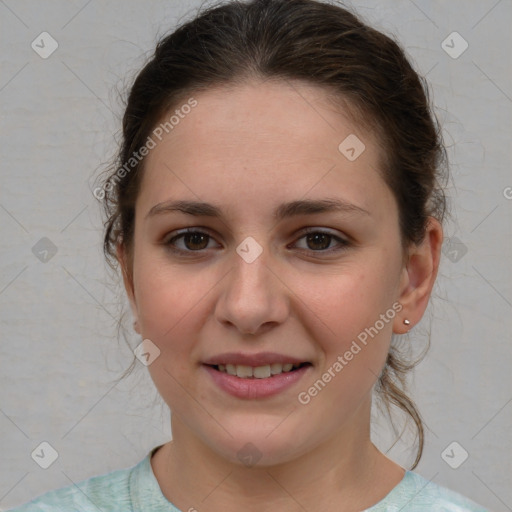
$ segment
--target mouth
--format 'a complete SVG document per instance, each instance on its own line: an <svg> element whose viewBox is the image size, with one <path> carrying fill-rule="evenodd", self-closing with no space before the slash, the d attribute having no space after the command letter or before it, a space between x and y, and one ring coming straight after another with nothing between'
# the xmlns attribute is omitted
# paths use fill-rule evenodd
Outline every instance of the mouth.
<svg viewBox="0 0 512 512"><path fill-rule="evenodd" d="M301 363L274 363L258 366L253 366L233 364L223 364L205 365L219 372L238 377L242 379L265 379L272 378L281 374L292 373L306 366L311 366L311 363L307 362Z"/></svg>
<svg viewBox="0 0 512 512"><path fill-rule="evenodd" d="M297 386L300 380L304 379L306 375L310 374L314 365L308 360L289 355L272 352L246 353L240 352L227 352L206 358L202 363L202 367L217 389L240 399L257 399L271 397L282 393Z"/></svg>

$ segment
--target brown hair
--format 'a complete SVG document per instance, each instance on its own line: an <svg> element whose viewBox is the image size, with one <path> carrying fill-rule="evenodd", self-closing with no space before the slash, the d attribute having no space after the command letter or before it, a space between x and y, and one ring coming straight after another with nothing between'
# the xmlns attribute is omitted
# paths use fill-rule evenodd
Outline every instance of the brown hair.
<svg viewBox="0 0 512 512"><path fill-rule="evenodd" d="M195 92L219 86L241 84L253 77L267 79L300 80L322 87L339 103L344 105L359 122L376 131L386 156L380 171L396 199L403 247L423 240L429 215L442 222L445 214L446 200L439 180L446 169L446 154L436 117L431 109L426 81L415 72L400 46L391 38L365 24L354 14L341 7L314 0L253 0L248 2L232 1L208 8L158 42L153 56L137 76L130 91L123 120L123 138L114 171L110 170L101 194L107 218L105 225L104 251L108 261L116 266L116 245L121 242L129 255L132 247L136 200L142 175L144 158L127 170L126 164L145 143L161 117ZM424 442L423 423L414 402L405 393L405 375L418 361L409 362L393 343L375 389L389 411L390 404L397 406L413 420L417 430L418 447L412 469L420 461Z"/></svg>

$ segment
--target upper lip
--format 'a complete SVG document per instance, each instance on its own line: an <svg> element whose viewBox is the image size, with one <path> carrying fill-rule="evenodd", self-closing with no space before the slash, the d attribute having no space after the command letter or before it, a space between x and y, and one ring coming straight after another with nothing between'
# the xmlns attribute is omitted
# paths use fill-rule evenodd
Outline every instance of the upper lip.
<svg viewBox="0 0 512 512"><path fill-rule="evenodd" d="M202 362L207 365L217 365L222 364L243 365L255 367L279 363L284 364L288 363L297 364L308 362L306 359L300 359L287 355L269 352L263 352L252 354L236 353L226 353L215 355Z"/></svg>

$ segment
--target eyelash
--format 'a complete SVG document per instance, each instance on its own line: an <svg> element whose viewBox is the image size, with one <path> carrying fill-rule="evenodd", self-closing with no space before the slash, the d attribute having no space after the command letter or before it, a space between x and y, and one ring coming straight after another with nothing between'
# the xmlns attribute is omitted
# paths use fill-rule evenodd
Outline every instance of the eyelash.
<svg viewBox="0 0 512 512"><path fill-rule="evenodd" d="M181 239L188 234L196 234L205 235L209 237L208 243L214 237L207 232L192 228L188 228L182 231L178 231L176 235L164 241L164 245L171 251L179 255L189 256L195 253L202 253L208 249L195 250L186 250L177 248L174 244L177 240ZM340 247L322 250L300 249L304 251L323 254L330 254L346 250L351 245L350 242L327 231L315 228L307 228L297 240L300 240L311 234L320 234L330 237L331 241L334 240L338 242L339 246Z"/></svg>

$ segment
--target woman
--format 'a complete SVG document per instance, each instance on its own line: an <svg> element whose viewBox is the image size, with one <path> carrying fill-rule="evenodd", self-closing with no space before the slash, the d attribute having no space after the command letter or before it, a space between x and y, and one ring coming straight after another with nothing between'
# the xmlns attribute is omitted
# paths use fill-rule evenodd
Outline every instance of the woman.
<svg viewBox="0 0 512 512"><path fill-rule="evenodd" d="M152 450L140 464L45 494L18 510L88 510L215 511L280 509L286 511L485 510L462 496L431 483L387 458L370 440L370 410L374 393L388 405L397 405L413 419L419 433L415 467L422 454L423 428L418 411L401 386L409 366L391 340L412 330L423 316L436 278L443 235L444 195L437 182L444 164L444 147L421 80L396 43L342 8L311 0L254 0L247 3L232 2L207 10L163 39L131 88L123 122L123 140L116 167L95 195L103 200L108 215L104 243L106 255L119 264L135 321L134 328L144 341L135 353L147 366L159 393L171 409L173 440Z"/></svg>

